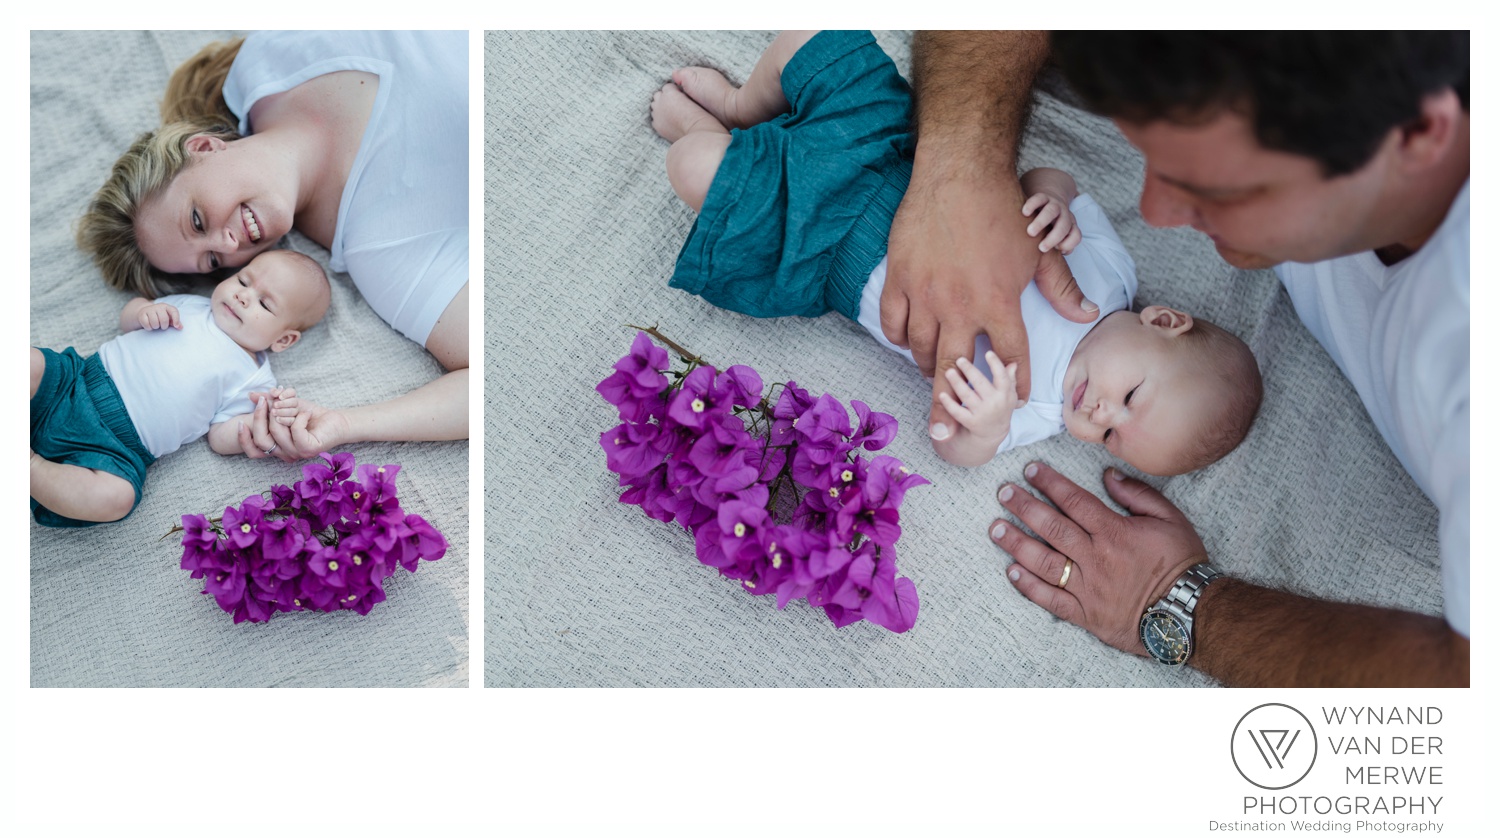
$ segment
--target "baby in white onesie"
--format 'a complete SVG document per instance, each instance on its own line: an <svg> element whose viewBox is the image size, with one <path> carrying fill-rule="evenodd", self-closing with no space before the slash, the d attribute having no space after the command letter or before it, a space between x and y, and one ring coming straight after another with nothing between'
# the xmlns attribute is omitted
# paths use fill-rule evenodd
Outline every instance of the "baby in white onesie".
<svg viewBox="0 0 1500 838"><path fill-rule="evenodd" d="M267 357L296 345L304 331L322 320L331 299L327 277L315 260L289 249L263 253L215 288L211 297L173 295L154 300L134 298L121 311L120 336L102 345L97 354L84 359L74 350L31 349L31 445L30 490L34 518L48 526L80 526L123 519L139 501L148 464L207 433L211 447L220 454L240 454L239 421L255 412L251 392L272 392L276 385ZM279 391L273 416L276 421L291 422L298 410L294 391Z"/></svg>
<svg viewBox="0 0 1500 838"><path fill-rule="evenodd" d="M945 373L959 398L940 395L947 412L959 423L944 439L934 432L933 447L947 460L962 465L981 465L999 452L1041 440L1062 430L1085 442L1103 445L1110 453L1149 475L1175 475L1202 468L1225 456L1245 437L1257 412L1263 389L1257 363L1248 347L1233 334L1187 313L1158 304L1131 311L1136 285L1133 263L1100 207L1088 195L1080 195L1072 177L1062 170L1042 168L1026 172L1020 180L1027 199L1021 211L1033 219L1028 231L1039 237L1042 250L1059 247L1083 292L1100 307L1099 319L1093 324L1077 324L1058 316L1033 283L1022 293L1022 312L1031 349L1034 383L1030 401L1020 406L1015 390L1015 366L1002 367L984 335L976 343L974 362L964 359ZM879 298L886 264L881 260L862 294L859 322L889 347L879 326Z"/></svg>

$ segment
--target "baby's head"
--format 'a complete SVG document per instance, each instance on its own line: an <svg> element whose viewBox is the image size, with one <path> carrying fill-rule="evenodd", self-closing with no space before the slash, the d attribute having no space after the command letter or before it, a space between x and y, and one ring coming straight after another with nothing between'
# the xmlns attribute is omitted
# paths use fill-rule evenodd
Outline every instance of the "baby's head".
<svg viewBox="0 0 1500 838"><path fill-rule="evenodd" d="M1165 306L1149 306L1139 313L1124 310L1109 315L1085 336L1075 351L1064 376L1063 419L1070 434L1083 441L1102 444L1117 457L1145 473L1166 476L1199 469L1225 456L1245 438L1262 399L1262 381L1254 356L1241 340L1216 326Z"/></svg>
<svg viewBox="0 0 1500 838"><path fill-rule="evenodd" d="M292 250L280 249L259 254L240 270L216 286L211 297L215 323L238 344L250 352L270 351L281 352L298 342L303 331L319 322L327 311L331 295L328 279L317 262L305 255Z"/></svg>

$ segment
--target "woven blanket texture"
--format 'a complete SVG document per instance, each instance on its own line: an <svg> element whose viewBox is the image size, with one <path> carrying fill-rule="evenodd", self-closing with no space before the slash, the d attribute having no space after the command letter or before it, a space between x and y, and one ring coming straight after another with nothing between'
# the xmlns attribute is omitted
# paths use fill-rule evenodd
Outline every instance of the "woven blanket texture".
<svg viewBox="0 0 1500 838"><path fill-rule="evenodd" d="M933 454L924 432L929 389L914 367L838 316L760 320L721 310L665 285L694 214L674 196L664 171L667 143L651 130L648 102L677 66L707 64L742 84L773 33L488 32L485 37L486 487L484 684L497 686L1206 686L1212 679L1118 652L1026 601L1003 576L1006 560L985 533L1000 511L995 490L1040 458L1100 496L1107 453L1062 435L970 471L950 466ZM1112 125L1042 92L1021 152L1021 165L1065 168L1106 210L1139 266L1137 306L1166 303L1207 318L1245 337L1262 364L1267 390L1262 413L1246 442L1224 460L1198 473L1153 482L1194 521L1215 563L1229 574L1311 595L1441 613L1435 512L1378 435L1352 388L1298 320L1273 273L1232 270L1191 230L1149 230L1136 209L1143 162ZM621 490L606 467L597 436L619 420L593 388L631 344L630 324L651 325L718 365L749 364L769 382L794 379L812 393L860 399L899 418L902 431L888 451L934 483L911 491L902 510L901 569L918 587L922 611L914 629L900 636L864 622L840 630L801 600L778 612L771 598L752 597L695 560L691 535L617 502ZM910 33L879 32L876 37L904 73L909 70Z"/></svg>
<svg viewBox="0 0 1500 838"><path fill-rule="evenodd" d="M301 478L301 464L218 456L201 440L163 458L150 468L141 505L123 522L79 530L50 530L30 523L30 661L32 686L460 686L468 684L468 443L359 444L346 447L360 463L401 463L398 491L404 510L427 517L451 542L447 555L412 574L400 569L387 585L388 599L363 618L351 612L278 614L266 625L235 624L179 565L179 538L161 538L186 513L217 514L253 493ZM33 32L31 36L31 111L30 340L33 345L91 353L118 333L119 312L131 295L106 288L89 258L73 243L72 226L116 159L137 136L159 124L157 106L171 70L204 45L234 32ZM325 320L272 362L279 381L315 401L334 407L391 399L437 377L442 369L428 353L390 328L363 301L347 275L330 273L334 299ZM294 232L287 242L328 268L327 251Z"/></svg>

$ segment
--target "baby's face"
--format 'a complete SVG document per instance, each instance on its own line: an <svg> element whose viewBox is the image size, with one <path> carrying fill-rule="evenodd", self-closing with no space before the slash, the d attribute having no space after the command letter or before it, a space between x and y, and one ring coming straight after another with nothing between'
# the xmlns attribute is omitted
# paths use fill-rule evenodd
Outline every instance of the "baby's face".
<svg viewBox="0 0 1500 838"><path fill-rule="evenodd" d="M299 325L315 319L307 316L310 309L319 304L322 289L308 278L307 272L293 261L295 257L280 251L271 251L257 256L239 272L220 283L212 293L213 316L218 326L244 349L253 352L268 350L279 352L291 346L300 338Z"/></svg>
<svg viewBox="0 0 1500 838"><path fill-rule="evenodd" d="M1077 348L1064 376L1063 417L1068 432L1082 441L1104 445L1113 455L1148 474L1180 474L1203 428L1203 419L1221 384L1206 373L1205 365L1194 359L1178 329L1187 315L1154 305L1139 313L1124 311L1110 315L1084 338Z"/></svg>

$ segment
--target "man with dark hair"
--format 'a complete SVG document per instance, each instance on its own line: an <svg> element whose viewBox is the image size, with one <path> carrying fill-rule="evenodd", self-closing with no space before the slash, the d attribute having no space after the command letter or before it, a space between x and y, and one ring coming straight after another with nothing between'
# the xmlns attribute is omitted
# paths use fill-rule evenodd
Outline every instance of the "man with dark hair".
<svg viewBox="0 0 1500 838"><path fill-rule="evenodd" d="M1146 159L1141 214L1153 226L1189 226L1209 236L1225 261L1243 269L1275 266L1301 318L1353 384L1386 442L1439 511L1446 621L1406 612L1310 599L1228 578L1213 570L1189 521L1153 489L1110 468L1105 487L1133 515L1120 516L1043 464L1027 466L1027 479L1057 504L1055 510L1017 486L1002 487L1001 502L1050 544L1030 539L1014 527L995 527L995 541L1016 559L1006 574L1026 597L1120 649L1195 666L1229 685L1467 684L1469 679L1469 196L1468 33L1057 33L1005 33L921 33L912 46L919 146L910 188L892 230L881 321L890 339L910 346L926 373L948 366L985 330L1005 362L1026 360L1024 340L1011 338L1019 290L1034 274L1061 314L1086 321L1089 306L1067 275L1028 246L1023 226L1003 218L1016 199L1015 158L1033 79L1050 54L1091 108L1109 117ZM935 399L945 377L938 374L931 430L940 435L946 419Z"/></svg>

